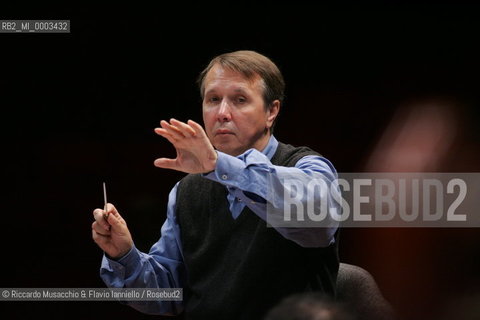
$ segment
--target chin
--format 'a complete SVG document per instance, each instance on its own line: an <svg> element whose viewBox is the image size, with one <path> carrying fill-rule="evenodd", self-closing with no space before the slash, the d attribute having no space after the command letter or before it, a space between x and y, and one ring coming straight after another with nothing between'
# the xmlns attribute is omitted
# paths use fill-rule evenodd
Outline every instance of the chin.
<svg viewBox="0 0 480 320"><path fill-rule="evenodd" d="M235 150L232 148L230 148L223 145L218 145L218 147L216 147L217 150L224 153L229 154L233 154L231 153Z"/></svg>
<svg viewBox="0 0 480 320"><path fill-rule="evenodd" d="M222 152L229 155L236 156L242 153L241 148L228 145L224 144L216 144L215 147L218 151Z"/></svg>

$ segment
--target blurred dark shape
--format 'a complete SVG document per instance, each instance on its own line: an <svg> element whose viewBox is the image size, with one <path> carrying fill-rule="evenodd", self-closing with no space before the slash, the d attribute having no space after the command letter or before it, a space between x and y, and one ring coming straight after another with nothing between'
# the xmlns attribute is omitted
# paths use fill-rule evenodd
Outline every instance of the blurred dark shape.
<svg viewBox="0 0 480 320"><path fill-rule="evenodd" d="M403 319L479 319L480 314L473 303L468 306L456 304L449 316L444 318L446 305L460 292L478 288L480 283L478 273L479 260L478 228L373 228L363 229L344 230L343 241L358 241L369 248L360 254L351 249L344 254L357 264L367 266L381 286L383 292ZM367 172L478 172L480 168L480 156L478 122L478 101L473 97L457 95L457 97L436 95L427 97L423 96L405 102L399 106L375 145L363 168Z"/></svg>
<svg viewBox="0 0 480 320"><path fill-rule="evenodd" d="M453 145L464 122L462 108L457 102L446 98L430 98L409 103L399 108L368 159L365 170L371 172L435 172L445 169L446 160L453 147Z"/></svg>
<svg viewBox="0 0 480 320"><path fill-rule="evenodd" d="M284 299L276 306L269 311L264 320L357 320L348 310L344 304L334 301L331 297L319 292L309 292L307 293L300 293L292 295Z"/></svg>
<svg viewBox="0 0 480 320"><path fill-rule="evenodd" d="M384 297L373 276L366 270L358 266L344 263L341 263L339 269L337 280L337 301L343 303L351 312L357 316L357 320L392 320L397 319L397 315L388 301Z"/></svg>
<svg viewBox="0 0 480 320"><path fill-rule="evenodd" d="M452 319L459 320L478 320L480 317L480 293L477 292L476 294L468 295L461 295L461 296L451 300L447 305L442 316L441 315L440 320L448 320Z"/></svg>

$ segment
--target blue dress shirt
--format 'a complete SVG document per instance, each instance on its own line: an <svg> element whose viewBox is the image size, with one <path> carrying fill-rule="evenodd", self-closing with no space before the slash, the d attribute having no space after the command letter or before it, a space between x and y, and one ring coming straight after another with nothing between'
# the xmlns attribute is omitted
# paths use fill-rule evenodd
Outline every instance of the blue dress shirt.
<svg viewBox="0 0 480 320"><path fill-rule="evenodd" d="M305 184L312 179L316 178L332 181L337 178L336 170L327 159L317 156L306 156L300 159L294 167L275 166L270 161L278 147L278 142L272 135L267 145L262 152L251 148L236 158L218 151L218 157L215 170L202 176L224 185L228 191L227 197L231 214L235 220L246 206L261 218L266 221L267 203L283 199L283 193L279 191L272 192L266 187L274 183L281 184L282 177L295 175L296 179L302 179ZM101 277L108 287L123 288L182 288L186 280L186 273L182 251L179 225L175 214L177 183L169 194L167 210L167 218L161 229L161 237L151 248L148 253L141 252L135 246L124 256L116 261L104 255L100 270ZM334 242L334 236L337 226L331 226L326 228L304 228L276 227L277 231L284 237L295 242L303 247L325 247ZM125 303L142 312L152 314L174 315L180 313L183 309L183 303L176 301L129 301Z"/></svg>

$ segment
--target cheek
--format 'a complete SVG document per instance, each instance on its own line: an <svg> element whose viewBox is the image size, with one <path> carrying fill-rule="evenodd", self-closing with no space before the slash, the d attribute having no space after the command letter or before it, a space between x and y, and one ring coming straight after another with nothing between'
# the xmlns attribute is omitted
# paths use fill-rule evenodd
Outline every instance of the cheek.
<svg viewBox="0 0 480 320"><path fill-rule="evenodd" d="M263 128L262 125L261 121L253 121L251 117L250 119L242 119L244 120L239 123L239 122L236 123L240 137L249 139L250 138L256 134L260 129L261 128Z"/></svg>
<svg viewBox="0 0 480 320"><path fill-rule="evenodd" d="M204 111L203 114L203 120L205 125L205 129L208 131L210 130L214 122L214 117L213 113L208 111Z"/></svg>

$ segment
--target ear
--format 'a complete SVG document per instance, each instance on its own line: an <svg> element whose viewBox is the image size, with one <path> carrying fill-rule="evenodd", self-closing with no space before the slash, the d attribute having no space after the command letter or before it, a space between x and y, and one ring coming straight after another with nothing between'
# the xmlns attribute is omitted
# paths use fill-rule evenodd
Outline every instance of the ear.
<svg viewBox="0 0 480 320"><path fill-rule="evenodd" d="M267 111L267 121L266 125L269 130L272 127L275 120L279 112L281 103L279 100L274 100L270 106Z"/></svg>

